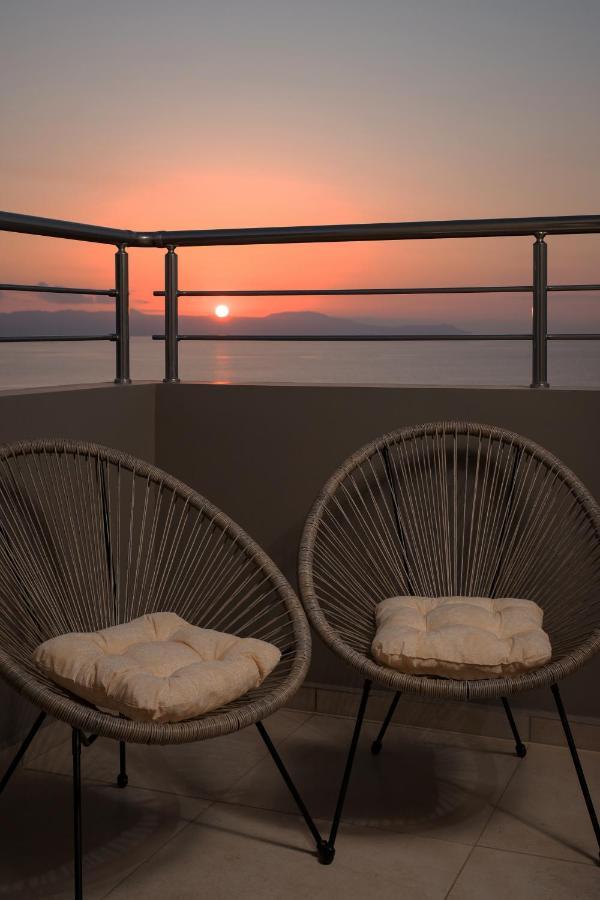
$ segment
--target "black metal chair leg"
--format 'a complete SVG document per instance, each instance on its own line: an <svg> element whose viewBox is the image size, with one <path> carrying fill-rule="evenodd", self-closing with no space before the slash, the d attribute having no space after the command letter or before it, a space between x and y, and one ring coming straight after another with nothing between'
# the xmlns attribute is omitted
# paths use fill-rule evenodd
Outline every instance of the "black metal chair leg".
<svg viewBox="0 0 600 900"><path fill-rule="evenodd" d="M398 703L401 696L401 692L396 692L393 698L388 711L382 725L377 737L371 746L371 750L372 754L377 755L379 754L382 748L384 736L390 723Z"/></svg>
<svg viewBox="0 0 600 900"><path fill-rule="evenodd" d="M0 794L4 790L25 754L28 748L33 740L46 717L46 712L41 712L38 716L29 732L23 741L16 754L7 769L0 782Z"/></svg>
<svg viewBox="0 0 600 900"><path fill-rule="evenodd" d="M73 782L73 814L74 836L74 894L75 900L82 900L83 896L82 873L82 826L81 803L81 734L79 730L72 729Z"/></svg>
<svg viewBox="0 0 600 900"><path fill-rule="evenodd" d="M263 723L259 721L256 726L272 758L306 823L316 843L318 853L320 854L322 846L326 845L305 804L290 776Z"/></svg>
<svg viewBox="0 0 600 900"><path fill-rule="evenodd" d="M357 746L363 722L372 682L365 680L362 694L347 759L328 841L319 852L319 861L323 864L332 864L335 853L335 842L341 818L352 769Z"/></svg>
<svg viewBox="0 0 600 900"><path fill-rule="evenodd" d="M120 788L125 788L128 783L128 779L126 767L126 743L122 740L119 744L119 754L120 770L117 779L117 786Z"/></svg>
<svg viewBox="0 0 600 900"><path fill-rule="evenodd" d="M507 698L501 697L506 714L515 742L515 750L518 757L525 758L527 751L525 744L521 740L520 735L509 704Z"/></svg>
<svg viewBox="0 0 600 900"><path fill-rule="evenodd" d="M567 717L557 685L553 684L551 689L560 718L567 742L578 778L580 786L588 812L599 848L599 856L600 854L600 826L596 812L587 783L583 769Z"/></svg>

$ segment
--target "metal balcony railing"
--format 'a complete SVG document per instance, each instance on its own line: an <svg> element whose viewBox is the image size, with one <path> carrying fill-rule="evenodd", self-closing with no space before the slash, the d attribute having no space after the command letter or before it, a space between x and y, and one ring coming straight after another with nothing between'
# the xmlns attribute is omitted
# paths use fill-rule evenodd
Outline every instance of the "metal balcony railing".
<svg viewBox="0 0 600 900"><path fill-rule="evenodd" d="M116 343L116 383L130 383L129 346L129 314L128 247L166 248L164 289L153 293L165 297L165 333L152 338L165 341L165 383L179 382L178 343L183 340L287 341L532 341L532 388L548 388L548 342L555 340L600 340L600 334L549 334L547 326L547 300L549 292L600 291L600 284L547 285L547 236L600 233L600 215L340 225L143 232L121 230L10 213L0 211L0 230L115 245L115 287L107 290L8 284L0 284L0 290L109 296L115 298L115 333L101 335L23 336L0 339L6 341L110 340ZM375 288L221 291L179 289L177 248L233 245L473 238L533 236L532 283L528 285L396 288ZM498 334L294 335L178 334L178 299L187 296L217 297L402 295L465 294L472 293L532 293L532 319L531 332Z"/></svg>
<svg viewBox="0 0 600 900"><path fill-rule="evenodd" d="M122 384L131 383L130 372L128 257L125 244L119 243L115 256L115 289L95 289L37 285L0 283L0 291L9 291L43 293L54 293L68 295L106 296L115 298L115 333L95 335L56 335L52 336L38 335L14 336L0 336L0 343L82 341L111 341L116 343L115 363L116 367L115 383ZM4 217L25 219L24 226L38 220L33 217L16 217L12 214L0 213L0 230L17 231L21 229L4 226ZM44 234L45 232L27 229L27 233ZM93 226L81 226L93 230ZM106 229L97 229L100 233ZM106 242L98 239L99 243ZM94 240L90 237L85 240Z"/></svg>

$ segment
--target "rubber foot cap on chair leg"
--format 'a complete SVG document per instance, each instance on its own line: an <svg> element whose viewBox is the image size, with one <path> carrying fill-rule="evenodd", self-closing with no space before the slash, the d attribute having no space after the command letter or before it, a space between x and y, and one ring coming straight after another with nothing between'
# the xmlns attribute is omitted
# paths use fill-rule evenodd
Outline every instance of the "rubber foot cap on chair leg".
<svg viewBox="0 0 600 900"><path fill-rule="evenodd" d="M371 746L371 752L373 755L377 755L381 752L382 748L382 743L377 741L374 741Z"/></svg>
<svg viewBox="0 0 600 900"><path fill-rule="evenodd" d="M519 758L523 758L525 757L527 753L527 749L525 745L521 743L520 743L516 745L516 754Z"/></svg>
<svg viewBox="0 0 600 900"><path fill-rule="evenodd" d="M125 788L128 784L128 776L125 774L120 773L117 777L117 786L120 788Z"/></svg>
<svg viewBox="0 0 600 900"><path fill-rule="evenodd" d="M327 841L322 841L317 847L318 860L323 865L329 865L333 862L335 854L335 850Z"/></svg>

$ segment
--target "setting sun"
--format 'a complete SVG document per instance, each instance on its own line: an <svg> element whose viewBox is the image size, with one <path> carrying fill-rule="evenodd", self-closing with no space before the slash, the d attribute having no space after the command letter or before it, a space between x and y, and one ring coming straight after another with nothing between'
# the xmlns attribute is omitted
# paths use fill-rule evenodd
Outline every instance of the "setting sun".
<svg viewBox="0 0 600 900"><path fill-rule="evenodd" d="M229 316L230 311L228 306L224 304L220 304L216 306L214 311L216 316L220 318L224 318Z"/></svg>

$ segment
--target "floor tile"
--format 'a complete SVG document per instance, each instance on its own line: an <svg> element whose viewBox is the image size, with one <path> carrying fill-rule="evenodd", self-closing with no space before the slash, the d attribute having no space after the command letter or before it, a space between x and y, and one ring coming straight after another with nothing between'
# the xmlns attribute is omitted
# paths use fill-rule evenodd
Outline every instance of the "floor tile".
<svg viewBox="0 0 600 900"><path fill-rule="evenodd" d="M538 744L530 744L527 757L523 760L481 837L480 844L490 847L534 853L566 860L596 861L598 851L593 832L568 749ZM600 754L582 750L580 756L596 808L600 811Z"/></svg>
<svg viewBox="0 0 600 900"><path fill-rule="evenodd" d="M150 746L131 744L127 746L127 765L130 784L155 790L161 790L194 797L218 798L255 765L268 755L264 745L256 729L251 727L238 732L214 739L188 744L164 746ZM84 750L82 769L84 779L113 784L118 770L118 744L113 740L100 739ZM305 722L310 714L296 711L280 710L264 722L276 746ZM71 751L69 743L49 751L31 762L32 768L63 774L71 774Z"/></svg>
<svg viewBox="0 0 600 900"><path fill-rule="evenodd" d="M406 894L421 900L466 899L579 900L600 896L600 871L589 863L596 859L594 836L567 749L531 743L525 760L515 758L513 741L399 725L390 726L380 756L369 753L379 725L366 723L362 734L333 866L320 866L314 855L314 844L255 728L197 744L168 747L128 746L129 787L124 792L113 786L119 762L116 742L100 739L84 751L85 900L135 900L249 897L264 900L373 896L386 900ZM71 750L69 742L47 748L17 772L0 803L0 897L63 900L72 896ZM351 719L283 709L267 720L266 726L323 833L328 830L354 724ZM584 750L581 755L595 801L600 808L600 754Z"/></svg>
<svg viewBox="0 0 600 900"><path fill-rule="evenodd" d="M514 756L512 742L489 738L473 739L467 735L447 734L402 726L390 726L381 754L373 757L369 747L377 731L377 725L366 723L362 734L344 814L344 821L411 834L420 834L472 844L476 842L504 788L520 761ZM316 816L330 818L333 812L353 727L353 721L341 718L314 716L281 745L281 754L309 809ZM227 801L282 811L294 812L294 804L270 760L263 760L223 796Z"/></svg>
<svg viewBox="0 0 600 900"><path fill-rule="evenodd" d="M484 897L488 900L584 900L596 900L600 894L600 870L596 867L555 860L519 853L514 853L476 847L449 895L447 900L480 900Z"/></svg>
<svg viewBox="0 0 600 900"><path fill-rule="evenodd" d="M12 900L41 900L47 898L73 898L72 790L70 777L20 770L3 793L0 808L2 843L0 858L0 897L8 897ZM152 856L174 835L208 806L210 802L128 787L124 790L101 784L85 784L83 790L83 816L84 878L86 900L98 900L145 860Z"/></svg>
<svg viewBox="0 0 600 900"><path fill-rule="evenodd" d="M299 817L217 803L193 824L180 833L147 864L139 869L110 894L110 900L191 900L203 896L216 900L230 900L234 897L260 898L264 900L305 900L310 897L326 900L339 896L363 899L374 895L382 900L396 900L401 894L426 900L443 900L470 851L461 845L355 827L348 829L344 850L339 852L332 866L320 866L312 852L312 843Z"/></svg>

